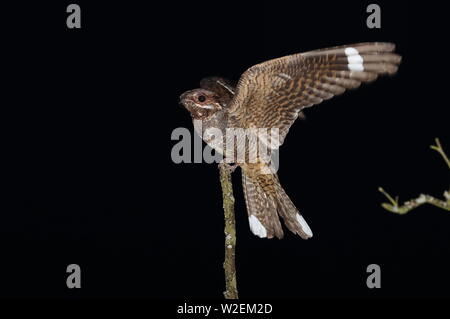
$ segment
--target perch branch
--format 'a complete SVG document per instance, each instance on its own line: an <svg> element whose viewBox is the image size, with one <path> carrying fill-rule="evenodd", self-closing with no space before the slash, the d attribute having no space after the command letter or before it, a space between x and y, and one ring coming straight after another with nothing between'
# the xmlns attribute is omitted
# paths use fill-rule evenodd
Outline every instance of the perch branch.
<svg viewBox="0 0 450 319"><path fill-rule="evenodd" d="M445 210L450 211L450 190L444 192L444 200L438 199L430 195L422 194L418 197L410 200L403 203L403 205L399 205L399 201L398 197L394 198L386 192L383 188L379 187L379 191L386 196L390 203L382 203L381 206L385 209L394 213L399 214L406 214L411 210L416 208L426 203L430 204ZM430 147L441 155L450 170L450 161L444 151L438 138L435 139L436 145L431 145Z"/></svg>
<svg viewBox="0 0 450 319"><path fill-rule="evenodd" d="M418 197L410 200L403 203L403 205L399 205L398 198L394 200L384 189L380 187L379 190L382 193L389 199L390 203L383 203L381 204L383 208L394 213L402 215L407 213L411 210L420 206L426 203L436 206L445 210L450 211L450 197L449 192L445 191L444 195L446 198L446 202L445 200L441 200L429 195L422 194Z"/></svg>
<svg viewBox="0 0 450 319"><path fill-rule="evenodd" d="M224 295L225 299L238 299L238 295L236 275L235 260L236 233L235 222L234 204L235 200L233 194L231 171L229 164L223 163L219 164L221 188L222 188L223 202L225 227L224 231L225 235L225 260L223 264L225 275L226 291L225 289Z"/></svg>

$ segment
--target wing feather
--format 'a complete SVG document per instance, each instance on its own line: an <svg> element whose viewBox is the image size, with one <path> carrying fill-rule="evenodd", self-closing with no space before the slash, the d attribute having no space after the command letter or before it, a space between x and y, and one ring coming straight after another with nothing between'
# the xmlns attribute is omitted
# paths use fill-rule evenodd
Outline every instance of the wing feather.
<svg viewBox="0 0 450 319"><path fill-rule="evenodd" d="M348 89L353 89L359 87L361 83L373 82L379 75L391 75L396 73L402 57L394 53L395 45L391 43L374 42L372 43L361 43L317 50L287 56L267 61L252 67L245 71L238 82L234 96L230 103L229 109L231 126L243 128L279 128L281 145L290 127L304 108L316 105L335 96L343 93Z"/></svg>

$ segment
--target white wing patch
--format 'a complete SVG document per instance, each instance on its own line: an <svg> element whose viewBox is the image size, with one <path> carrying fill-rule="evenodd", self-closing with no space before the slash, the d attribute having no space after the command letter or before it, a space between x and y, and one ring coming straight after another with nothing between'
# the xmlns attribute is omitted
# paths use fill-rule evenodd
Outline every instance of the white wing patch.
<svg viewBox="0 0 450 319"><path fill-rule="evenodd" d="M302 229L305 233L307 235L310 237L314 236L309 226L306 222L304 218L299 214L297 212L296 218L297 220L300 224Z"/></svg>
<svg viewBox="0 0 450 319"><path fill-rule="evenodd" d="M359 54L358 50L352 47L350 47L345 49L345 54L347 55L348 65L349 70L354 71L364 71L363 60L362 56L360 55Z"/></svg>
<svg viewBox="0 0 450 319"><path fill-rule="evenodd" d="M253 233L254 234L259 237L262 238L268 237L267 236L267 231L260 221L259 221L257 217L253 215L250 215L249 220L250 228Z"/></svg>

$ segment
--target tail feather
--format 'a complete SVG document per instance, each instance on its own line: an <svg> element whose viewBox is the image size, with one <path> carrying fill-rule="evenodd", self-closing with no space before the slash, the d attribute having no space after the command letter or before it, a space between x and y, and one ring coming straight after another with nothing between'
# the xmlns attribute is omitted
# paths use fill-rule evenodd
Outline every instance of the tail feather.
<svg viewBox="0 0 450 319"><path fill-rule="evenodd" d="M273 238L274 235L279 238L283 238L283 230L277 214L276 203L275 199L272 197L268 197L262 189L254 179L246 175L242 170L243 187L247 210L249 217L250 228L253 233L261 238Z"/></svg>
<svg viewBox="0 0 450 319"><path fill-rule="evenodd" d="M312 232L308 225L295 206L287 195L282 187L276 174L257 174L259 175L248 174L243 170L242 175L244 192L251 231L256 235L262 238L273 238L274 236L281 239L284 235L280 221L278 216L282 217L287 228L294 233L305 239L312 237Z"/></svg>

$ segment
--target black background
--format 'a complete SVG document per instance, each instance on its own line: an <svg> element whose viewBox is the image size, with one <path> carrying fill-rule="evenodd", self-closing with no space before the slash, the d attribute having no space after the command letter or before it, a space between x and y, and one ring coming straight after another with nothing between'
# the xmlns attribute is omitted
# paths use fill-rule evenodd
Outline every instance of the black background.
<svg viewBox="0 0 450 319"><path fill-rule="evenodd" d="M240 181L240 170L234 174L238 239L237 254L238 285L241 297L400 297L449 296L450 214L426 205L402 217L381 209L384 198L376 189L381 186L405 200L422 192L440 196L448 186L448 170L439 155L428 148L438 136L449 150L447 105L439 101L445 89L444 85L427 88L437 78L418 75L438 66L439 54L422 60L420 53L440 52L428 43L420 50L413 49L417 35L412 28L408 1L378 2L382 9L382 28L378 30L366 28L367 2L274 1L253 3L209 2L204 3L79 1L82 12L82 30L66 28L66 0L53 3L20 3L4 9L5 61L9 71L3 103L6 107L4 143L6 198L0 221L0 297L185 297L222 298L223 284L223 214L217 166L205 164L173 164L170 155L174 144L170 135L176 127L193 128L188 114L177 102L182 92L196 87L203 76L220 75L235 80L248 67L268 59L324 47L368 41L393 41L404 59L396 77L383 78L306 111L307 120L296 122L281 149L280 181L313 230L315 236L306 242L288 232L284 240L261 240L250 233ZM82 290L66 288L66 267L73 262L82 268ZM370 290L366 285L366 267L373 263L382 266L382 288Z"/></svg>

